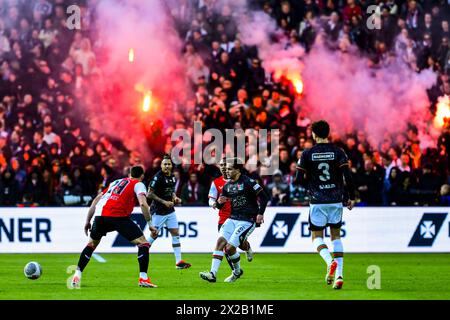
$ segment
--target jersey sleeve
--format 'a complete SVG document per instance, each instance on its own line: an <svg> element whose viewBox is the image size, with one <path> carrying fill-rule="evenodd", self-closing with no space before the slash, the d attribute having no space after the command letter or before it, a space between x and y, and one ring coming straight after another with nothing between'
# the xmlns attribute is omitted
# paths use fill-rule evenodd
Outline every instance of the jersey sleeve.
<svg viewBox="0 0 450 320"><path fill-rule="evenodd" d="M149 187L149 188L153 188L151 189L156 190L157 187L159 183L159 176L157 175L155 175L150 182Z"/></svg>
<svg viewBox="0 0 450 320"><path fill-rule="evenodd" d="M137 183L136 183L134 187L134 192L136 195L137 196L142 195L146 195L146 189L145 185L141 182Z"/></svg>
<svg viewBox="0 0 450 320"><path fill-rule="evenodd" d="M263 189L259 183L255 180L250 178L248 180L248 184L252 191L253 192L256 194L257 194L263 190Z"/></svg>
<svg viewBox="0 0 450 320"><path fill-rule="evenodd" d="M340 148L339 147L337 154L337 158L339 166L342 167L346 165L349 165L349 161L348 157L344 151Z"/></svg>
<svg viewBox="0 0 450 320"><path fill-rule="evenodd" d="M214 180L211 184L211 185L208 196L211 199L217 200L218 198L218 191L216 186L214 182Z"/></svg>

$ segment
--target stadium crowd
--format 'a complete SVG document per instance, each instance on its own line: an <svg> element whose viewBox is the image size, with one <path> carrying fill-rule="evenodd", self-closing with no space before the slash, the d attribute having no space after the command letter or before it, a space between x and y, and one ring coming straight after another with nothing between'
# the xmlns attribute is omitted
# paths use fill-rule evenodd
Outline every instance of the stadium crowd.
<svg viewBox="0 0 450 320"><path fill-rule="evenodd" d="M95 9L80 1L83 17L82 30L68 30L66 8L73 1L57 0L0 0L0 206L55 206L88 204L94 195L110 182L126 173L126 168L140 161L132 151L122 156L109 135L90 129L78 110L84 98L75 91L93 79L92 75L99 71L96 64L95 33L89 31L95 27ZM248 173L262 180L271 198L271 205L307 205L308 197L304 187L292 184L297 161L303 150L313 144L310 127L311 121L303 110L294 108L295 89L286 78L276 82L264 69L256 48L243 45L237 37L237 21L232 17L233 9L222 1L206 0L180 0L171 11L178 31L185 44L182 54L188 68L186 76L193 92L186 105L193 105L192 111L177 115L173 128L192 127L194 121L202 121L204 129L213 128L280 128L280 166L273 176L259 176L259 167L247 166ZM336 0L264 1L248 0L250 8L262 10L275 19L291 45L301 44L307 51L313 46L319 32L325 35L328 46L334 50L343 50L352 44L365 55L373 68L386 64L390 55L398 55L415 71L429 68L439 74L437 84L429 90L430 108L434 111L438 97L450 94L449 1L445 0ZM449 157L450 143L450 128L445 126L435 148L421 149L416 126L411 124L408 131L385 139L379 146L370 145L364 131L351 132L344 136L331 136L332 140L343 148L349 156L358 192L358 206L395 205L450 205ZM173 170L177 180L176 191L186 205L207 205L207 195L211 180L219 173L214 166L185 164ZM372 4L380 5L382 29L372 30L367 29L367 7ZM158 170L161 158L157 151L153 159L145 159L148 180Z"/></svg>

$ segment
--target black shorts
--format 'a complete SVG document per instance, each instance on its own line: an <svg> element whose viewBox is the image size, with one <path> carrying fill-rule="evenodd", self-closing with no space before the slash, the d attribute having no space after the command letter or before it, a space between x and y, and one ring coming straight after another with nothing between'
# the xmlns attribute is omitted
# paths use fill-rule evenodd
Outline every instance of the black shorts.
<svg viewBox="0 0 450 320"><path fill-rule="evenodd" d="M129 241L134 240L143 236L143 232L136 223L128 217L112 217L98 216L94 218L93 226L90 233L90 237L94 240L99 240L109 232L116 231L122 236Z"/></svg>

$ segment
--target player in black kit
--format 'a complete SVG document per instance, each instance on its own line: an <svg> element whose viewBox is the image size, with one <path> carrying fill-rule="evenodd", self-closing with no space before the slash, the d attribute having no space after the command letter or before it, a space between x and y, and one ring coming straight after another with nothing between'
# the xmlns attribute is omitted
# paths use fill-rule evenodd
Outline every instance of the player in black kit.
<svg viewBox="0 0 450 320"><path fill-rule="evenodd" d="M165 226L167 227L172 237L172 242L176 263L176 269L184 269L188 268L192 265L181 259L181 248L178 221L175 212L174 206L181 203L181 199L176 196L174 191L175 189L176 180L172 173L173 164L170 156L166 155L161 162L161 170L151 180L147 196L149 199L153 200L150 207L150 211L153 217L153 224L157 231L152 233L149 241L151 245L156 239L160 230Z"/></svg>
<svg viewBox="0 0 450 320"><path fill-rule="evenodd" d="M222 195L217 201L216 207L221 208L225 202L230 201L231 205L231 214L220 230L220 235L213 253L212 265L210 271L200 272L200 277L205 280L211 282L216 282L217 273L224 255L224 249L233 264L233 271L231 275L225 279L225 282L233 282L242 276L243 271L240 267L240 256L236 249L245 241L255 228L256 224L260 224L264 222L263 214L264 214L269 198L261 186L254 180L245 175L241 172L243 165L239 163L238 159L227 160L226 169L227 176L231 179L225 184Z"/></svg>
<svg viewBox="0 0 450 320"><path fill-rule="evenodd" d="M333 285L333 289L341 289L343 285L343 246L340 237L342 221L343 205L344 199L348 199L345 204L350 211L355 205L355 195L352 177L347 156L343 150L330 143L328 139L330 128L326 121L321 120L312 124L312 132L316 145L309 149L304 150L298 164L295 183L306 184L310 197L309 227L312 232L312 239L315 247L327 264L326 282ZM329 225L333 249L333 257L332 257L324 240L323 230Z"/></svg>

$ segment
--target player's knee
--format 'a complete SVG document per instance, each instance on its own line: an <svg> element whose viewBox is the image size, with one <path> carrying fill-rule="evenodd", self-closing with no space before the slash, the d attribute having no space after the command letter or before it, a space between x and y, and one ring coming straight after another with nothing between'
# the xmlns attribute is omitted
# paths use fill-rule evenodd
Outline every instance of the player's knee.
<svg viewBox="0 0 450 320"><path fill-rule="evenodd" d="M330 236L332 241L335 240L340 239L340 228L336 229L337 228L331 228L330 231Z"/></svg>
<svg viewBox="0 0 450 320"><path fill-rule="evenodd" d="M226 239L225 239L221 237L217 240L216 249L219 250L224 250L227 243Z"/></svg>
<svg viewBox="0 0 450 320"><path fill-rule="evenodd" d="M246 241L240 245L239 248L244 251L248 251L250 247L250 246L248 242L249 241Z"/></svg>
<svg viewBox="0 0 450 320"><path fill-rule="evenodd" d="M98 245L100 241L96 240L90 239L87 245L88 246L95 250Z"/></svg>
<svg viewBox="0 0 450 320"><path fill-rule="evenodd" d="M146 239L146 238L142 236L143 237L138 238L132 242L135 244L138 245L144 245L148 244L149 246L149 242Z"/></svg>
<svg viewBox="0 0 450 320"><path fill-rule="evenodd" d="M171 229L169 230L170 232L173 237L178 236L179 236L179 229Z"/></svg>
<svg viewBox="0 0 450 320"><path fill-rule="evenodd" d="M227 255L231 255L235 253L236 252L236 248L233 246L229 244L225 246L225 252Z"/></svg>

